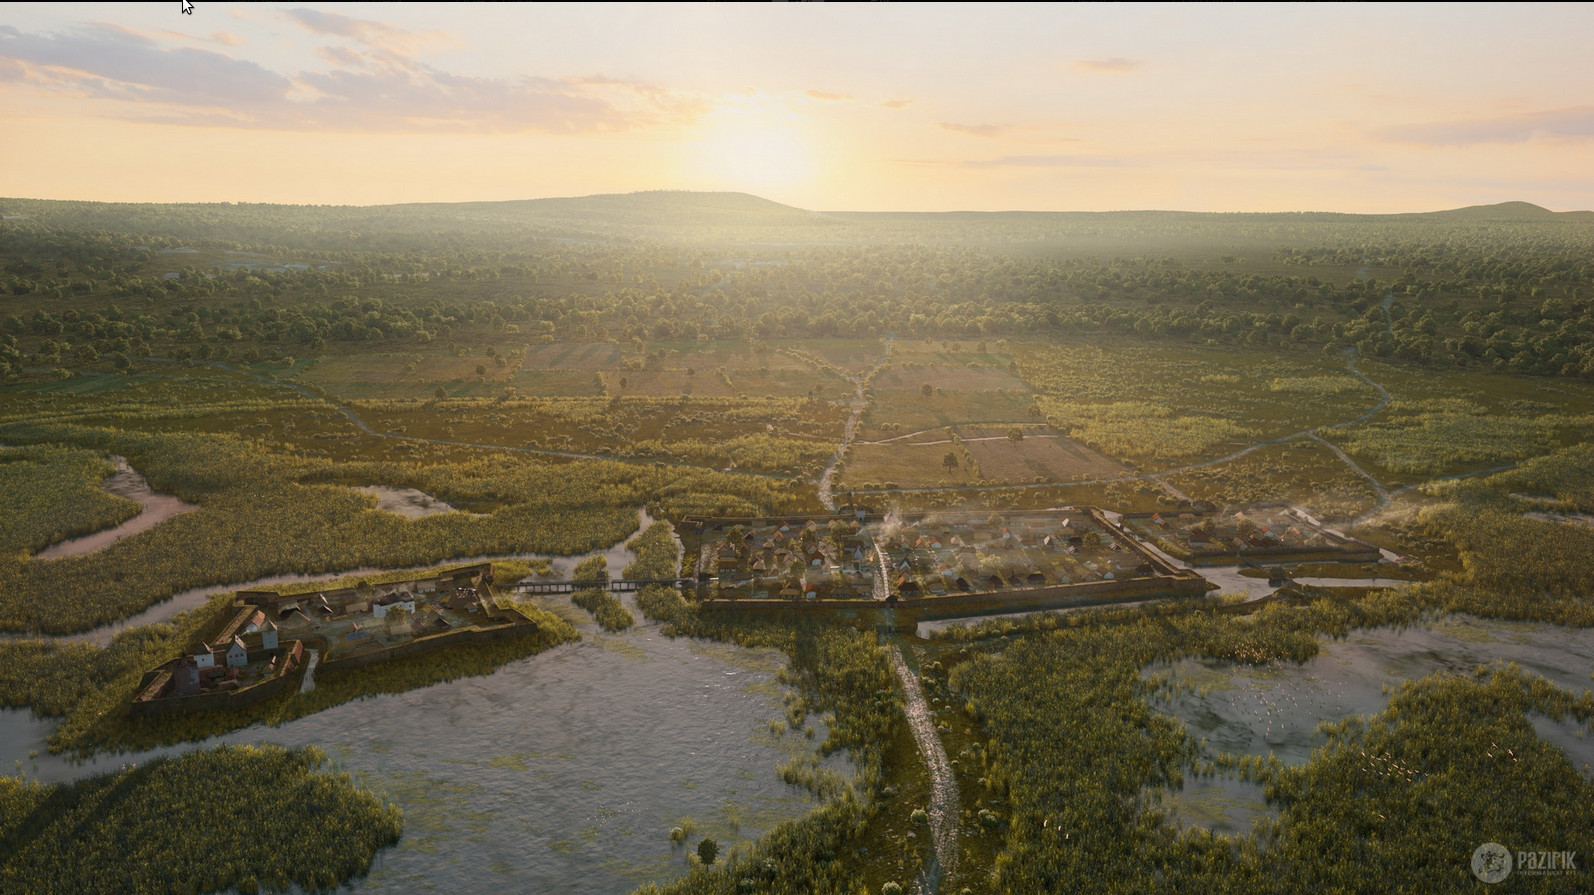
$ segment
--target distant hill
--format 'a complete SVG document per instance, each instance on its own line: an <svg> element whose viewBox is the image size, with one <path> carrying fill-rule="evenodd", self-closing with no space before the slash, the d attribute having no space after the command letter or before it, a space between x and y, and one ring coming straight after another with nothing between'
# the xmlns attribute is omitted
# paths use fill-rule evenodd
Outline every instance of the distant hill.
<svg viewBox="0 0 1594 895"><path fill-rule="evenodd" d="M671 226L781 226L810 225L824 221L825 216L745 193L736 192L647 191L624 194L603 194L578 197L467 203L431 203L406 207L510 219L592 225Z"/></svg>
<svg viewBox="0 0 1594 895"><path fill-rule="evenodd" d="M1101 212L1066 211L957 211L935 212L830 212L829 216L842 220L873 221L1007 222L1018 223L1052 220L1081 223L1182 222L1195 223L1336 222L1395 220L1436 220L1452 222L1594 222L1594 211L1554 212L1528 202L1514 201L1490 205L1484 205L1430 212L1370 214L1318 211L1286 212L1198 212L1167 210L1128 210Z"/></svg>
<svg viewBox="0 0 1594 895"><path fill-rule="evenodd" d="M483 202L342 206L209 203L122 203L0 198L0 232L21 227L61 227L135 234L140 242L158 237L235 249L273 248L304 252L373 251L420 252L458 239L482 247L521 250L530 238L614 243L649 240L706 245L782 244L878 244L977 245L1103 256L1154 250L1189 260L1228 254L1255 259L1283 246L1322 245L1329 227L1375 225L1426 230L1430 228L1559 227L1581 234L1594 224L1594 211L1554 212L1523 201L1422 213L1365 215L1329 212L1216 213L1157 210L1093 212L1065 211L815 212L740 192L649 191L632 193Z"/></svg>
<svg viewBox="0 0 1594 895"><path fill-rule="evenodd" d="M1512 201L1489 205L1480 205L1427 213L1422 217L1485 222L1532 222L1536 221L1553 222L1571 220L1594 221L1594 211L1554 212L1531 203L1519 201Z"/></svg>

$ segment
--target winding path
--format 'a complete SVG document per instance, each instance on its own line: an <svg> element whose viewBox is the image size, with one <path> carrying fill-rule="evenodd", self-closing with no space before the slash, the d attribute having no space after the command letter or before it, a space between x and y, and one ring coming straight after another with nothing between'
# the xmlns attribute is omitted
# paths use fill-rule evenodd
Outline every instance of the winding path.
<svg viewBox="0 0 1594 895"><path fill-rule="evenodd" d="M818 482L818 499L827 510L834 512L836 508L832 488L832 484L837 466L842 460L854 436L867 402L865 391L869 383L889 357L893 337L887 336L880 356L868 370L854 378L855 394L851 404L851 412L845 426L843 438L832 458L825 468Z"/></svg>
<svg viewBox="0 0 1594 895"><path fill-rule="evenodd" d="M1342 449L1313 432L1307 433L1305 437L1317 442L1332 452L1352 470L1371 484L1379 497L1380 502L1379 509L1387 505L1391 498L1391 492L1380 482L1358 464Z"/></svg>
<svg viewBox="0 0 1594 895"><path fill-rule="evenodd" d="M884 445L930 433L942 431L957 427L968 428L1012 427L1031 427L1037 425L1037 421L1033 419L1022 421L996 420L959 422L953 426L939 426L907 433L875 441L860 441L861 444ZM1026 434L1026 437L1061 437L1056 435L1034 435ZM939 444L948 442L939 441L937 442L916 442L913 444ZM998 440L1007 436L992 436ZM963 439L967 441L984 439Z"/></svg>
<svg viewBox="0 0 1594 895"><path fill-rule="evenodd" d="M311 648L308 652L309 656L307 665L301 687L300 693L307 693L315 689L314 677L314 673L319 660L319 651Z"/></svg>
<svg viewBox="0 0 1594 895"><path fill-rule="evenodd" d="M934 859L921 876L917 887L919 895L931 895L945 876L955 871L958 856L957 843L960 799L957 782L944 748L936 732L933 719L917 676L908 666L899 648L893 644L890 648L890 659L905 696L905 715L921 755L931 776L932 788L928 811Z"/></svg>

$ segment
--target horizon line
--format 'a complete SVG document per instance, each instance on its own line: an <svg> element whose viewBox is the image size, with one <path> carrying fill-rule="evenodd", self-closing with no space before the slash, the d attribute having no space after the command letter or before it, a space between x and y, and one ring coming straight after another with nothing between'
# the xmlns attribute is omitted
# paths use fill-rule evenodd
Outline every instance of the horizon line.
<svg viewBox="0 0 1594 895"><path fill-rule="evenodd" d="M1462 210L1522 206L1557 215L1594 214L1594 209L1569 209L1560 211L1525 200L1506 200L1418 211L1382 212L1360 212L1323 209L1201 211L1175 208L1047 209L1006 208L994 209L954 208L934 210L880 209L812 209L786 203L744 190L696 190L660 188L622 192L604 192L575 195L558 195L496 199L472 199L374 203L303 203L237 200L181 201L130 201L18 196L0 196L0 202L15 201L129 205L264 206L318 208L352 208L369 209L432 206L491 204L628 197L661 194L712 196L744 196L790 209L819 215L872 214L876 215L1027 214L1112 214L1149 213L1208 215L1288 215L1331 214L1364 217L1437 214Z"/></svg>

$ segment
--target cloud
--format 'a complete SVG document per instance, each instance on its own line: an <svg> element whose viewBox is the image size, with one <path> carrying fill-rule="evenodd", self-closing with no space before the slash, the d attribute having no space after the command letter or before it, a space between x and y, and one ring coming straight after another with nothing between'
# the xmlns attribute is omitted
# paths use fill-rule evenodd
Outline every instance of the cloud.
<svg viewBox="0 0 1594 895"><path fill-rule="evenodd" d="M104 25L86 25L64 34L46 35L25 34L11 27L0 27L0 57L26 69L25 79L39 86L80 91L96 97L190 105L201 101L208 105L271 102L285 99L291 80L256 64L205 49L189 48L164 49L151 38L123 29Z"/></svg>
<svg viewBox="0 0 1594 895"><path fill-rule="evenodd" d="M988 137L995 136L1008 128L1004 125L982 124L973 125L948 122L941 122L939 126L944 129L979 137Z"/></svg>
<svg viewBox="0 0 1594 895"><path fill-rule="evenodd" d="M122 117L148 122L281 130L515 132L578 133L688 122L707 111L707 102L700 96L657 85L597 76L572 80L483 78L453 74L417 61L395 48L409 38L401 29L329 13L297 9L294 18L325 33L357 36L357 46L325 46L318 51L331 68L285 75L211 49L187 47L167 48L149 36L110 26L86 26L61 34L37 35L0 25L0 79L27 82L35 87L130 103Z"/></svg>
<svg viewBox="0 0 1594 895"><path fill-rule="evenodd" d="M1389 142L1408 143L1432 147L1467 146L1483 143L1517 143L1540 139L1561 140L1594 138L1594 108L1579 107L1502 117L1445 122L1394 125L1376 129L1372 133L1374 137Z"/></svg>
<svg viewBox="0 0 1594 895"><path fill-rule="evenodd" d="M825 101L849 101L854 98L848 94L833 93L814 90L809 90L804 93L809 98Z"/></svg>
<svg viewBox="0 0 1594 895"><path fill-rule="evenodd" d="M399 125L404 129L433 127L495 132L526 130L566 133L619 129L628 126L627 117L606 100L554 80L528 77L513 81L460 76L419 65L394 65L368 59L364 67L300 73L296 82L315 91L315 99L288 107L289 123L339 122L344 128L382 130Z"/></svg>
<svg viewBox="0 0 1594 895"><path fill-rule="evenodd" d="M880 104L884 107L892 109L902 109L913 103L913 99L909 98L907 99L894 99L885 101Z"/></svg>
<svg viewBox="0 0 1594 895"><path fill-rule="evenodd" d="M918 166L941 167L952 167L968 169L986 169L1010 167L1021 168L1088 167L1142 167L1141 163L1134 160L1114 157L1071 155L1045 155L1041 156L1006 156L990 159L942 160L898 160L899 163Z"/></svg>
<svg viewBox="0 0 1594 895"><path fill-rule="evenodd" d="M213 32L208 36L194 35L168 29L162 29L152 32L141 32L119 26L106 24L104 27L116 29L126 33L149 37L157 36L169 39L202 43L216 43L232 47L244 46L244 40L240 37L229 32L218 30Z"/></svg>
<svg viewBox="0 0 1594 895"><path fill-rule="evenodd" d="M1075 66L1088 71L1114 73L1124 73L1136 70L1142 65L1141 61L1122 57L1112 57L1107 59L1093 60L1079 60Z"/></svg>
<svg viewBox="0 0 1594 895"><path fill-rule="evenodd" d="M359 19L339 14L312 9L300 8L286 11L282 14L314 34L347 38L370 46L408 54L427 46L457 44L455 40L442 31L413 32L390 24L373 20Z"/></svg>

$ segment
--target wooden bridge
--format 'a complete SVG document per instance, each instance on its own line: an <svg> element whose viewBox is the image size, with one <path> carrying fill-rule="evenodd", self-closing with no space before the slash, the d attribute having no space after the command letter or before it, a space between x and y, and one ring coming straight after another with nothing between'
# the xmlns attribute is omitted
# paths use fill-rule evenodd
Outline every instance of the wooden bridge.
<svg viewBox="0 0 1594 895"><path fill-rule="evenodd" d="M515 592L529 594L561 594L590 589L602 589L614 592L635 591L646 585L659 584L676 587L695 586L698 581L693 578L684 577L678 578L618 579L599 579L557 582L524 582L513 585L508 588Z"/></svg>

